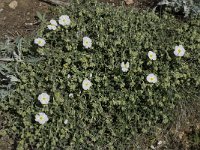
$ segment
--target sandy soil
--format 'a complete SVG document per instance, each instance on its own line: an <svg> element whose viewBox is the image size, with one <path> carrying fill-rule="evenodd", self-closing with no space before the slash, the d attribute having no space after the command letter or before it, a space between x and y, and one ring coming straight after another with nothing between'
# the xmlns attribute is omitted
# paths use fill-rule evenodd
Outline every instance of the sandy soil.
<svg viewBox="0 0 200 150"><path fill-rule="evenodd" d="M10 8L9 5L12 0L0 0L0 40L3 39L5 39L7 37L14 37L27 35L28 33L32 32L36 29L37 25L36 15L36 11L43 12L47 12L48 10L49 5L38 0L16 0L17 2L18 3L16 8L14 9Z"/></svg>

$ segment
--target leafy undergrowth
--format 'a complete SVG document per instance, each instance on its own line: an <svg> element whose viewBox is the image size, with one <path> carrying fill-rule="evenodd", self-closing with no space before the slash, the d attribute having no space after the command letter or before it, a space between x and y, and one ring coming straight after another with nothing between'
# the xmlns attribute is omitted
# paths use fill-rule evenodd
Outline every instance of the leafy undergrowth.
<svg viewBox="0 0 200 150"><path fill-rule="evenodd" d="M8 119L6 124L8 128L6 132L16 137L18 149L115 149L134 148L137 135L141 133L151 135L160 125L164 126L171 122L173 117L172 111L176 106L177 102L182 101L185 97L185 89L192 89L193 95L199 92L199 67L200 59L199 55L200 43L200 30L199 32L200 21L198 18L194 18L187 22L177 22L173 16L165 14L160 18L155 14L148 12L140 13L131 9L125 9L121 7L114 8L111 6L94 2L86 3L82 2L81 4L75 3L66 8L57 8L55 11L56 16L54 21L48 22L40 28L36 36L32 41L31 46L21 48L22 54L22 61L17 62L17 77L20 81L12 90L10 95L1 100L0 107L2 110L11 114L12 118Z"/></svg>
<svg viewBox="0 0 200 150"><path fill-rule="evenodd" d="M191 132L188 133L189 140L189 144L190 146L191 144L190 149L200 149L200 130L198 126L198 129L193 128L192 127Z"/></svg>
<svg viewBox="0 0 200 150"><path fill-rule="evenodd" d="M183 16L187 17L195 15L199 15L200 13L200 4L199 0L160 0L160 1L157 5L157 6L161 6L161 9L166 8L167 8L169 12L170 11L174 13L175 15L175 13L181 15L185 15Z"/></svg>

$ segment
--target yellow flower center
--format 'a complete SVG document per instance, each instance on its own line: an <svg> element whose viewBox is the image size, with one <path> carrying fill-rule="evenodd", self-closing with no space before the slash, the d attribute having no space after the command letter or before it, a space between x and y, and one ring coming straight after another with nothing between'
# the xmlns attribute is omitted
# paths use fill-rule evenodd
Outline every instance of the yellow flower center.
<svg viewBox="0 0 200 150"><path fill-rule="evenodd" d="M181 49L178 49L178 54L180 54L181 53Z"/></svg>
<svg viewBox="0 0 200 150"><path fill-rule="evenodd" d="M38 44L42 44L42 41L40 40L39 39Z"/></svg>
<svg viewBox="0 0 200 150"><path fill-rule="evenodd" d="M42 120L44 119L43 116L40 116L39 119Z"/></svg>
<svg viewBox="0 0 200 150"><path fill-rule="evenodd" d="M68 66L67 62L66 64L63 65L64 68L67 68Z"/></svg>
<svg viewBox="0 0 200 150"><path fill-rule="evenodd" d="M153 81L154 79L155 78L151 77L150 80Z"/></svg>
<svg viewBox="0 0 200 150"><path fill-rule="evenodd" d="M44 97L41 99L44 101L48 100Z"/></svg>
<svg viewBox="0 0 200 150"><path fill-rule="evenodd" d="M150 58L154 57L152 56L154 55L150 54Z"/></svg>
<svg viewBox="0 0 200 150"><path fill-rule="evenodd" d="M85 82L85 86L89 86L89 85L88 81L86 84Z"/></svg>

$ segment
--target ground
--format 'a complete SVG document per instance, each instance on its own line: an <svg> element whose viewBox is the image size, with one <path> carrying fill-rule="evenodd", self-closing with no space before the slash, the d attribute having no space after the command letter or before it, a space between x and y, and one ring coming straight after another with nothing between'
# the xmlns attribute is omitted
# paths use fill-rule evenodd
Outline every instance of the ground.
<svg viewBox="0 0 200 150"><path fill-rule="evenodd" d="M39 0L16 0L18 3L16 8L14 9L10 8L9 5L13 0L1 0L0 3L0 40L2 40L6 38L7 37L12 37L14 38L18 36L24 36L28 35L33 32L37 28L38 24L36 16L36 12L38 11L43 13L48 12L49 7L53 7L51 6L46 3ZM156 0L130 0L134 2L128 6L135 6L138 8L148 7L152 7L154 4ZM100 0L98 1L104 2L113 3L116 5L118 5L122 3L127 4L122 0Z"/></svg>
<svg viewBox="0 0 200 150"><path fill-rule="evenodd" d="M36 28L38 24L37 22L36 15L36 11L43 12L47 12L48 10L49 5L38 0L17 0L18 3L16 8L14 9L10 8L9 5L12 0L1 0L0 3L0 39L4 39L7 37L11 37L24 36L28 34L33 32Z"/></svg>
<svg viewBox="0 0 200 150"><path fill-rule="evenodd" d="M34 33L39 25L36 15L37 10L38 11L43 13L47 13L52 6L46 3L42 2L38 0L17 0L18 3L15 9L10 8L9 5L12 0L0 0L0 41L4 40L8 37L15 39L18 35L23 37ZM200 114L199 110L199 106L194 104L190 104L192 105L177 111L177 114L181 112L180 118L171 126L166 129L167 133L163 132L159 135L161 139L170 142L170 146L179 149L185 149L189 148L188 144L192 141L188 140L191 135L197 128L200 132L200 122L198 114ZM153 7L156 1L157 0L133 0L133 4L128 6L134 6L140 9L142 8ZM13 142L11 139L6 136L0 137L0 150L8 150ZM113 3L116 5L118 5L124 1L122 0L99 0L102 2L106 2ZM0 132L3 118L0 111ZM149 143L145 139L141 137L141 141ZM183 104L184 108L186 105ZM167 134L168 136L164 135Z"/></svg>

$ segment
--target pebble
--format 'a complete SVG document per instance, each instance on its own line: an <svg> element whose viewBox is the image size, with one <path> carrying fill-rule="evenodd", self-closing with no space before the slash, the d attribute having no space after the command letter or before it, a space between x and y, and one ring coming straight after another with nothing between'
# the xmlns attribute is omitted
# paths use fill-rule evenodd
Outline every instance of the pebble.
<svg viewBox="0 0 200 150"><path fill-rule="evenodd" d="M132 0L124 0L127 5L133 4L135 2Z"/></svg>
<svg viewBox="0 0 200 150"><path fill-rule="evenodd" d="M15 9L18 5L18 2L15 0L13 1L9 4L9 6L11 9Z"/></svg>

